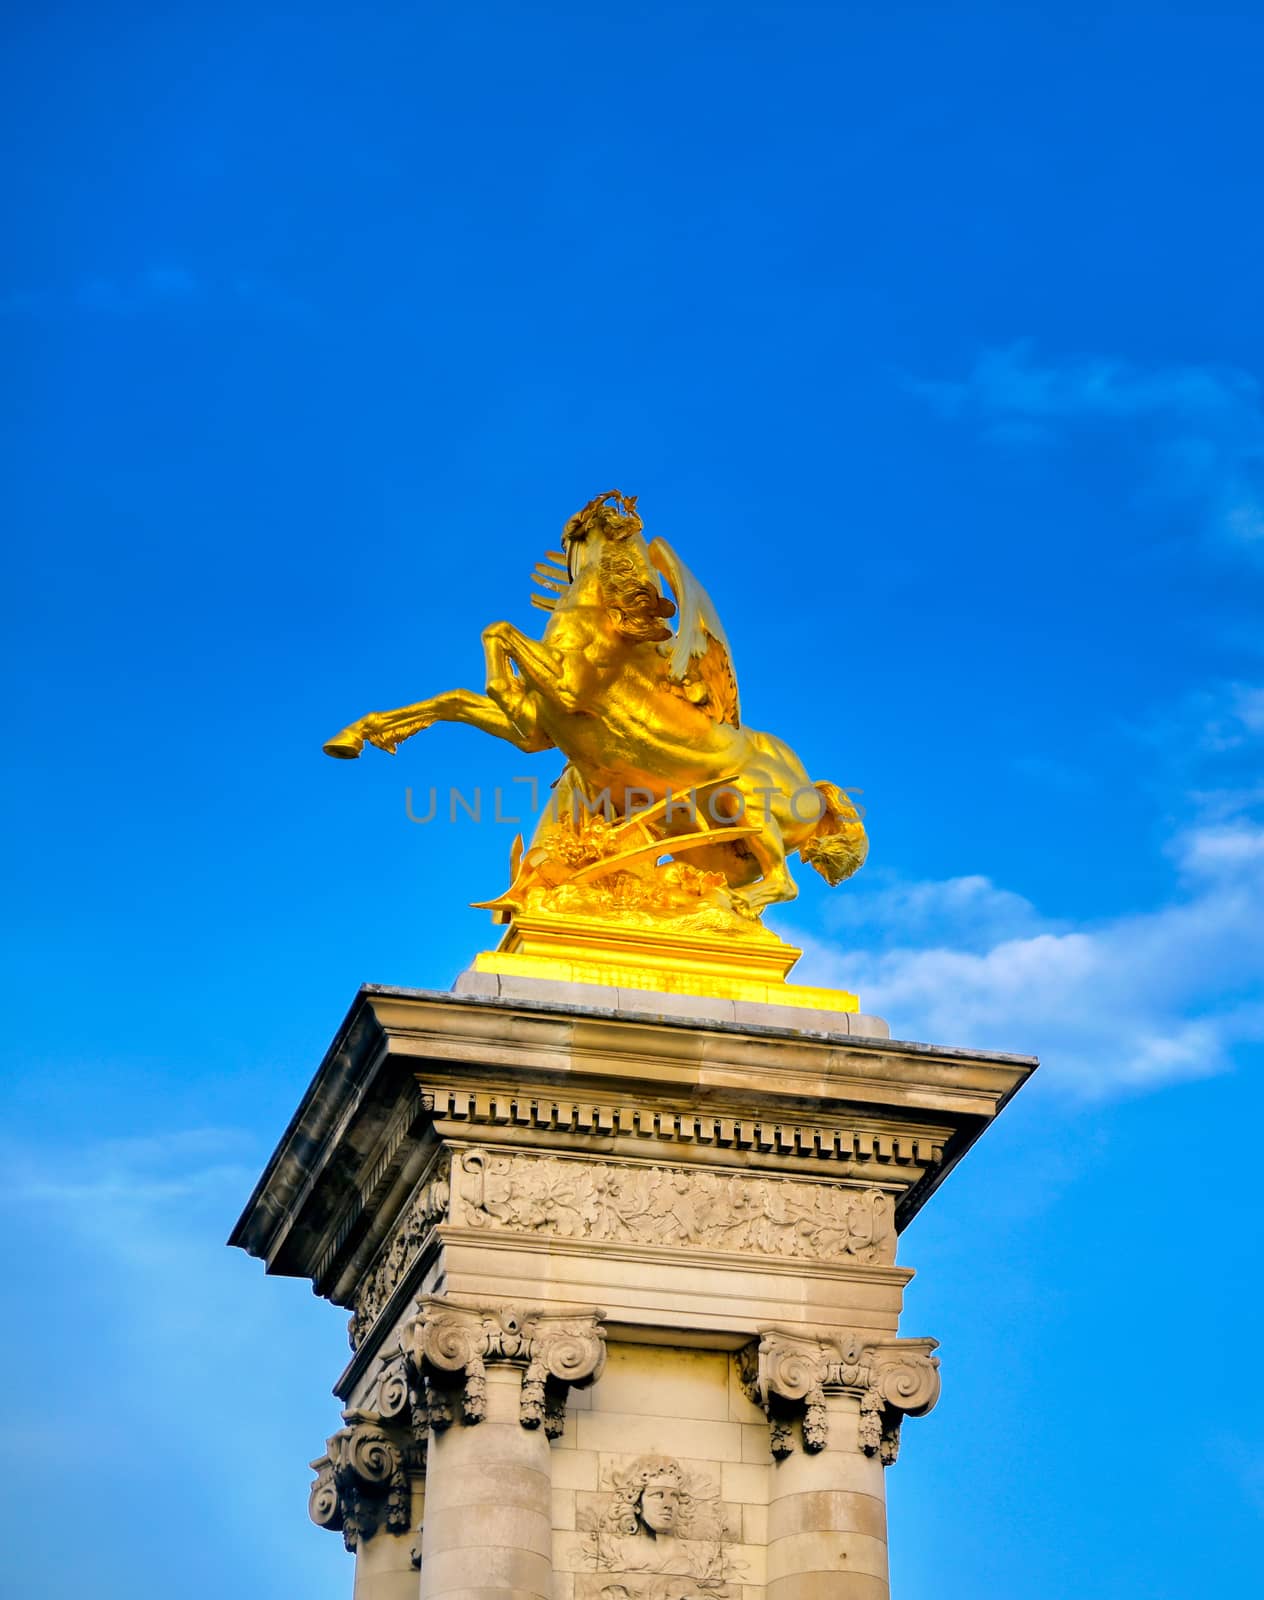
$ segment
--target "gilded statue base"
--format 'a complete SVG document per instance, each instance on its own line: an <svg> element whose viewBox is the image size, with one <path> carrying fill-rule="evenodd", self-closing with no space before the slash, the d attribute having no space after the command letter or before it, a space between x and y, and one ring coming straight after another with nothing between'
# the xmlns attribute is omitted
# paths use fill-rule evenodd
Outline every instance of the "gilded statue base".
<svg viewBox="0 0 1264 1600"><path fill-rule="evenodd" d="M739 938L681 930L635 928L593 918L539 914L514 916L497 950L481 952L472 963L476 972L699 997L773 1004L822 1011L858 1013L859 998L849 991L788 983L785 977L803 952L759 925Z"/></svg>

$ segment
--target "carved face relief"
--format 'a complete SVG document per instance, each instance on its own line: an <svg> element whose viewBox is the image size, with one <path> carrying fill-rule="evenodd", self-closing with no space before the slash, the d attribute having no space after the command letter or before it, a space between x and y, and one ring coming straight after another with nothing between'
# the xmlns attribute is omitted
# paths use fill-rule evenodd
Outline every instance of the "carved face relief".
<svg viewBox="0 0 1264 1600"><path fill-rule="evenodd" d="M680 1499L680 1490L678 1482L671 1478L649 1480L640 1496L639 1517L644 1526L655 1535L671 1533L675 1527Z"/></svg>
<svg viewBox="0 0 1264 1600"><path fill-rule="evenodd" d="M611 1472L606 1493L580 1497L577 1521L584 1538L572 1557L576 1577L575 1600L738 1600L741 1564L730 1555L732 1535L714 1481L674 1458L656 1454L637 1457Z"/></svg>

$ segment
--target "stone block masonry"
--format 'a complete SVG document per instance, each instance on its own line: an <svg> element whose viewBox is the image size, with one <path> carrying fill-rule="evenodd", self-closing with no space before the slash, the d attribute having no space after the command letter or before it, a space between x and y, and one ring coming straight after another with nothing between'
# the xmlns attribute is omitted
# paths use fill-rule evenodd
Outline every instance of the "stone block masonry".
<svg viewBox="0 0 1264 1600"><path fill-rule="evenodd" d="M900 1336L902 1293L911 1273L897 1258L902 1230L1035 1068L1034 1060L891 1041L877 1018L855 1032L856 1017L740 1010L518 979L506 991L468 980L455 994L367 987L360 993L233 1233L233 1242L348 1310L351 1357L335 1385L343 1418L314 1465L310 1515L355 1551L355 1600L818 1600L887 1600L885 1474L897 1459L903 1422L933 1408L941 1381L933 1339Z"/></svg>

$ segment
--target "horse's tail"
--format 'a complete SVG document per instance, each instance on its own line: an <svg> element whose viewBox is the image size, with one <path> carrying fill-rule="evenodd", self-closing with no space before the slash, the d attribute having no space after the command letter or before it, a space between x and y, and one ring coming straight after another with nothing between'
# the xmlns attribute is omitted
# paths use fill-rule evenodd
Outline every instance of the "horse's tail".
<svg viewBox="0 0 1264 1600"><path fill-rule="evenodd" d="M832 887L853 874L863 865L868 853L868 841L859 810L846 792L827 782L817 782L814 786L822 798L821 814L810 836L800 850L800 859L815 869Z"/></svg>

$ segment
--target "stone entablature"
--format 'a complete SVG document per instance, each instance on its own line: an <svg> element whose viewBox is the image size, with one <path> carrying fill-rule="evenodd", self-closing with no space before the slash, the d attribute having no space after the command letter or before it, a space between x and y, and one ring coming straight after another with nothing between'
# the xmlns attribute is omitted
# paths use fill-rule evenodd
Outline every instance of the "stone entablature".
<svg viewBox="0 0 1264 1600"><path fill-rule="evenodd" d="M351 1309L400 1231L417 1236L442 1218L443 1194L433 1190L405 1223L420 1181L443 1145L478 1144L609 1161L648 1160L662 1166L754 1167L771 1177L796 1175L879 1187L892 1193L894 1225L901 1229L1032 1069L1031 1060L886 1041L593 1009L368 986L361 993L233 1233L233 1242L266 1260L270 1271L310 1277L317 1292Z"/></svg>
<svg viewBox="0 0 1264 1600"><path fill-rule="evenodd" d="M413 1192L392 1235L368 1268L354 1297L353 1314L348 1325L348 1336L353 1350L358 1348L398 1286L408 1275L432 1239L435 1224L449 1219L451 1195L450 1179L451 1163L450 1152L442 1149Z"/></svg>
<svg viewBox="0 0 1264 1600"><path fill-rule="evenodd" d="M416 1189L396 1230L366 1274L348 1329L353 1350L359 1347L396 1290L418 1266L440 1223L532 1237L724 1252L836 1264L889 1265L895 1260L894 1196L879 1187L764 1176L749 1170L598 1161L474 1147L444 1153Z"/></svg>

